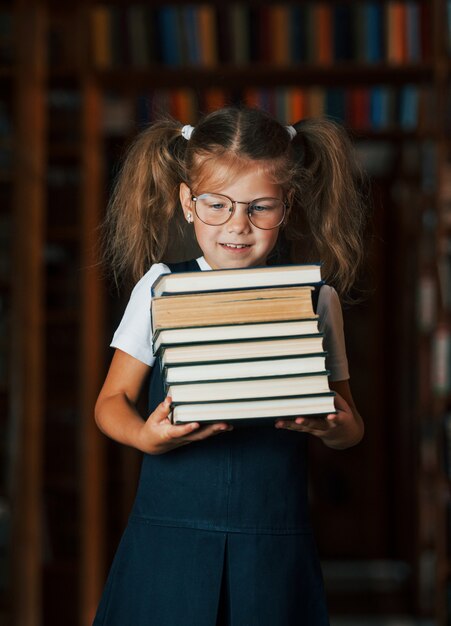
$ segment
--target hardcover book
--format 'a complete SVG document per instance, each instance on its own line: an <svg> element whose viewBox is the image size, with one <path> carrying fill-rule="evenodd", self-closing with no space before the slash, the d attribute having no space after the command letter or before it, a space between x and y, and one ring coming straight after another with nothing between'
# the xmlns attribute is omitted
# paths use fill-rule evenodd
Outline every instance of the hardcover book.
<svg viewBox="0 0 451 626"><path fill-rule="evenodd" d="M176 383L223 380L243 379L249 377L256 378L273 376L275 372L280 376L309 373L319 373L326 370L325 361L325 353L314 355L296 355L283 358L273 358L215 363L189 364L166 366L164 373L167 384Z"/></svg>
<svg viewBox="0 0 451 626"><path fill-rule="evenodd" d="M254 323L277 320L282 321L293 320L301 318L312 319L316 317L313 309L311 293L313 286L296 287L252 289L237 291L225 291L213 293L202 293L153 298L152 303L152 329L153 333L161 329L199 326L209 326L231 324Z"/></svg>
<svg viewBox="0 0 451 626"><path fill-rule="evenodd" d="M324 415L336 412L333 401L334 393L330 392L325 394L318 395L258 400L244 400L228 402L211 402L192 404L173 404L172 421L175 425L190 422L208 423L219 421L235 423L244 422L248 420L262 420L284 418L294 418L300 415Z"/></svg>
<svg viewBox="0 0 451 626"><path fill-rule="evenodd" d="M318 332L316 336L304 337L304 336L263 340L259 339L250 341L217 343L198 345L176 346L166 348L162 350L160 358L163 367L167 365L177 364L236 361L241 361L301 354L316 354L323 351L323 335Z"/></svg>
<svg viewBox="0 0 451 626"><path fill-rule="evenodd" d="M308 374L284 376L275 376L256 379L246 378L229 381L209 381L193 383L179 383L168 386L167 393L172 399L173 403L191 403L245 399L253 399L287 397L316 394L329 392L327 372L316 374Z"/></svg>
<svg viewBox="0 0 451 626"><path fill-rule="evenodd" d="M164 295L194 293L210 291L221 291L251 288L292 286L321 284L321 267L319 263L310 265L296 265L235 269L214 270L201 272L169 273L163 274L157 278L152 287L152 294L154 298Z"/></svg>
<svg viewBox="0 0 451 626"><path fill-rule="evenodd" d="M160 329L155 334L153 346L154 355L158 354L159 348L174 345L208 343L226 341L267 338L302 335L315 335L318 331L318 324L316 319L303 319L283 322L280 321L243 324L233 324L218 326L184 327L182 328Z"/></svg>

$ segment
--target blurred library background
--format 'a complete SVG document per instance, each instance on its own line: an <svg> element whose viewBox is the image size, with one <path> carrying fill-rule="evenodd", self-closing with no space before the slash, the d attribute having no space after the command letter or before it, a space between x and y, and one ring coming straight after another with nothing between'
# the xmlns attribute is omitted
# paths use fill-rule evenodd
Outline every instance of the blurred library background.
<svg viewBox="0 0 451 626"><path fill-rule="evenodd" d="M129 294L117 292L98 263L99 228L118 164L133 134L161 113L169 113L182 122L195 124L198 115L229 103L261 106L286 123L313 116L327 116L346 126L371 180L372 213L367 265L361 283L366 299L344 311L353 393L366 425L365 439L358 447L337 453L313 441L310 461L312 510L333 625L443 626L451 624L451 347L451 0L249 2L167 2L0 0L0 626L86 626L90 624L110 563L133 500L140 455L101 436L93 421L93 406L112 354L107 345ZM168 250L171 260L192 255L193 243Z"/></svg>

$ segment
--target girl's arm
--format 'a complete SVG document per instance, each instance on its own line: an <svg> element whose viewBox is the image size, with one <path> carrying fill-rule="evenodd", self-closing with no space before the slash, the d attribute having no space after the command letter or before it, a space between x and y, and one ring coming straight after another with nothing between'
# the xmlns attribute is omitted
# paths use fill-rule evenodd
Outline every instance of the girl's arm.
<svg viewBox="0 0 451 626"><path fill-rule="evenodd" d="M294 420L277 420L275 424L277 428L284 428L309 433L320 438L329 447L337 449L344 449L353 446L360 442L363 437L364 431L364 423L356 408L351 392L348 379L341 381L331 381L329 385L331 389L336 392L335 403L337 413L328 415L325 419L303 417L299 417Z"/></svg>
<svg viewBox="0 0 451 626"><path fill-rule="evenodd" d="M103 433L115 440L149 454L160 454L170 450L230 429L225 423L218 423L201 427L197 422L181 425L172 425L168 417L170 412L170 399L166 398L155 410L152 414L145 419L139 414L136 405L145 381L147 380L151 368L123 351L116 349L106 379L98 397L95 408L95 419L98 426Z"/></svg>

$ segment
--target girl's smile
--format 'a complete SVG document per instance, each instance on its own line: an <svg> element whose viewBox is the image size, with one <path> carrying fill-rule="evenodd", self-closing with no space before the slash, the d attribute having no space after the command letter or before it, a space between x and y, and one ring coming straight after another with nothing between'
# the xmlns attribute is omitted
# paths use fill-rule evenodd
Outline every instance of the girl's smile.
<svg viewBox="0 0 451 626"><path fill-rule="evenodd" d="M228 243L224 243L220 245L227 247L226 248L238 249L242 249L250 246L246 244L236 244Z"/></svg>

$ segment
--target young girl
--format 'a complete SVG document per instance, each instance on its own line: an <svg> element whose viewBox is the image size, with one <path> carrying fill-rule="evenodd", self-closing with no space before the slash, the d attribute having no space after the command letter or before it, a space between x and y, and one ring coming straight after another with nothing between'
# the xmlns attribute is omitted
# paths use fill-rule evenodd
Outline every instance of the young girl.
<svg viewBox="0 0 451 626"><path fill-rule="evenodd" d="M323 626L328 621L322 578L308 515L306 451L308 436L318 437L330 448L343 449L360 442L364 428L351 396L338 291L344 295L353 283L362 255L363 211L350 144L339 128L327 120L306 120L287 128L260 110L226 108L205 116L194 129L171 120L161 121L142 132L127 155L110 208L107 239L115 273L130 272L137 283L112 343L115 353L96 406L96 423L105 434L144 453L137 497L110 572L94 624L98 626L300 626ZM287 254L294 262L322 261L324 278L336 287L322 286L317 306L337 412L322 419L299 416L293 420L278 419L269 425L234 428L225 423L170 425L170 398L164 398L160 368L152 355L150 316L151 283L163 272L252 267L287 259ZM178 212L193 229L203 257L173 266L162 262ZM148 416L138 414L136 403L151 370ZM215 206L222 209L213 215L205 198L214 194L222 196ZM270 203L271 213L261 210Z"/></svg>

